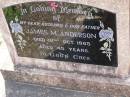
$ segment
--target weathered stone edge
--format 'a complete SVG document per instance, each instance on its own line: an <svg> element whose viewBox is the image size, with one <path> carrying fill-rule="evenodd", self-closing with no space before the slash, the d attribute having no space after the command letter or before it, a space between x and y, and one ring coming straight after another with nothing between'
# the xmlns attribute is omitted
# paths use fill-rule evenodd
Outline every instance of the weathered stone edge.
<svg viewBox="0 0 130 97"><path fill-rule="evenodd" d="M92 92L106 94L113 95L118 97L119 96L123 96L121 95L128 97L130 96L130 86L128 85L124 85L108 83L102 83L94 81L82 80L71 78L60 77L58 76L46 75L30 74L26 72L25 74L25 72L13 71L2 71L2 73L5 79L8 80L15 80L19 82L23 82L31 84L45 85L50 86L69 89L83 91L88 92Z"/></svg>

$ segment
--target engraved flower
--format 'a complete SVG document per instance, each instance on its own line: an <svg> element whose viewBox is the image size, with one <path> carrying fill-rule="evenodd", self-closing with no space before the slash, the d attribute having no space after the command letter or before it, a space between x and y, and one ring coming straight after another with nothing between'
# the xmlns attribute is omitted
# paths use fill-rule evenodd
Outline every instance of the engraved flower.
<svg viewBox="0 0 130 97"><path fill-rule="evenodd" d="M13 34L14 33L22 33L23 31L23 30L22 26L18 23L18 19L16 15L15 19L15 23L12 19L10 22L10 26Z"/></svg>
<svg viewBox="0 0 130 97"><path fill-rule="evenodd" d="M111 45L113 41L114 43L113 33L114 33L112 29L109 27L106 29L105 30L104 25L100 20L100 26L102 29L99 33L100 41L99 39L100 42L103 41L103 45L100 49L104 55L105 53L106 55L109 59L111 61L112 52Z"/></svg>
<svg viewBox="0 0 130 97"><path fill-rule="evenodd" d="M102 29L99 33L99 37L101 38L100 41L106 40L109 39L112 41L114 41L113 36L113 30L112 29L108 27L107 29Z"/></svg>
<svg viewBox="0 0 130 97"><path fill-rule="evenodd" d="M50 1L49 4L52 9L52 10L56 11L59 5L54 1Z"/></svg>

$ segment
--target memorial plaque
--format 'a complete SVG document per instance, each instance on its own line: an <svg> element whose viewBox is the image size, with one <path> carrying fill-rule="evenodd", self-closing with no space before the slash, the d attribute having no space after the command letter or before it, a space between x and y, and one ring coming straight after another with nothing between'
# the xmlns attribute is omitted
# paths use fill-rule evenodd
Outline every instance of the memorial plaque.
<svg viewBox="0 0 130 97"><path fill-rule="evenodd" d="M117 65L117 55L116 22L116 14L111 12L106 11L101 9L90 6L78 4L62 2L50 1L46 1L44 2L32 2L19 4L5 8L3 8L3 11L9 27L10 31L17 53L19 57L25 57L41 59L47 59L52 60L72 62L79 63L92 64L108 66L112 66L116 67Z"/></svg>

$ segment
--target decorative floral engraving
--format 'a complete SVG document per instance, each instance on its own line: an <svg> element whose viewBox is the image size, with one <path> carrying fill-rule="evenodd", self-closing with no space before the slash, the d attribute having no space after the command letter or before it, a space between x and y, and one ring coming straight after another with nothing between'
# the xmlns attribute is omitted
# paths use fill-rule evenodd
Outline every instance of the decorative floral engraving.
<svg viewBox="0 0 130 97"><path fill-rule="evenodd" d="M100 41L99 39L100 42L105 41L103 45L103 46L99 49L103 51L101 52L104 54L106 54L106 55L109 59L111 61L112 50L111 47L112 42L114 42L113 33L114 33L112 29L109 27L106 28L108 29L104 29L104 25L100 20L100 26L102 29L99 33Z"/></svg>
<svg viewBox="0 0 130 97"><path fill-rule="evenodd" d="M52 9L52 10L56 11L59 5L54 1L49 1L49 4Z"/></svg>
<svg viewBox="0 0 130 97"><path fill-rule="evenodd" d="M10 26L12 30L12 33L22 33L23 31L22 27L18 22L18 17L16 15L15 20L15 24L13 20L11 21L10 22Z"/></svg>
<svg viewBox="0 0 130 97"><path fill-rule="evenodd" d="M10 26L12 31L12 34L13 32L16 38L17 43L21 50L23 50L24 46L26 46L26 42L23 38L24 35L22 26L17 22L19 21L17 15L15 18L15 23L12 19L10 22Z"/></svg>

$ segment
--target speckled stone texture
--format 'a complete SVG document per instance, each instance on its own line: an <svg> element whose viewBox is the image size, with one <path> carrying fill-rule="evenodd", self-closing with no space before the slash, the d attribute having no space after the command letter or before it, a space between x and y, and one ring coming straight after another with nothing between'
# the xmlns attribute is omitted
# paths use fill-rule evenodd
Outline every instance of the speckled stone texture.
<svg viewBox="0 0 130 97"><path fill-rule="evenodd" d="M55 75L59 73L53 71L54 75L50 75L49 72L50 71L43 71L47 73L38 74L33 72L33 73L30 71L26 71L24 70L20 72L6 71L4 71L2 72L5 79L8 80L12 80L16 81L21 82L32 84L43 85L57 87L62 88L75 90L89 92L93 92L99 94L107 94L115 96L113 97L118 97L122 96L126 97L130 97L130 83L125 82L125 80L118 78L110 78L101 76L97 76L87 75L85 76L91 76L91 80L80 79L78 76L82 76L81 75L70 73L68 74L71 76L61 76L65 74L67 75L67 73L65 73L61 72L61 75ZM94 76L95 79L101 78L99 79L105 79L103 83L101 80L101 82L94 80L92 80ZM75 74L77 77L78 78L74 78ZM51 70L50 72L52 72ZM108 82L109 81L111 82ZM117 82L114 82L115 81Z"/></svg>
<svg viewBox="0 0 130 97"><path fill-rule="evenodd" d="M129 20L130 16L129 14L130 10L129 5L129 0L57 0L60 1L75 3L84 4L100 8L109 11L116 13L117 21L117 33L118 55L118 67L113 67L101 66L89 64L83 64L67 62L61 62L49 60L39 59L20 57L17 55L15 47L14 47L8 27L2 11L2 8L7 6L25 2L36 1L44 1L42 0L1 0L0 5L1 9L0 10L0 29L3 35L3 37L8 47L12 60L14 64L12 71L3 71L2 73L5 79L8 80L12 80L25 83L44 86L44 85L62 88L70 89L80 91L90 92L88 95L91 95L91 93L96 93L100 95L101 93L101 96L97 96L100 97L106 97L102 95L108 95L108 97L130 97L130 82L128 72L129 74L130 68L129 70L130 60L130 56L129 58L130 52L130 38L129 31L130 25ZM10 87L7 87L9 91L7 91L9 97L11 97L11 92L13 97L33 97L29 95L37 95L37 94L34 90L34 94L30 91L32 91L32 87L34 87L33 89L39 92L40 95L41 91L43 91L38 89L42 88L38 86L37 89L35 86L19 84L7 83ZM69 97L86 97L87 93L85 94L81 94L82 96L74 96L75 94L79 95L80 93L75 92L70 96L66 95ZM16 90L14 89L18 89L17 93L13 96L13 92ZM63 91L59 90L62 92L56 92L60 94L57 95L62 95ZM19 93L23 94L23 96L16 94ZM25 90L29 91L26 95ZM41 96L41 95L37 96L34 97L42 97ZM50 93L52 93L58 90L55 90ZM71 92L66 91L66 93L70 93ZM94 97L96 96L87 96L89 97ZM53 97L56 97L55 93ZM61 96L59 97L63 97L65 96Z"/></svg>
<svg viewBox="0 0 130 97"><path fill-rule="evenodd" d="M41 86L33 84L22 83L8 80L9 81L5 81L6 85L6 89L7 89L6 93L6 97L113 97L113 96L106 94L100 94L88 92L84 92L71 90L67 90L62 88L53 87Z"/></svg>
<svg viewBox="0 0 130 97"><path fill-rule="evenodd" d="M8 49L12 58L13 62L15 65L14 67L18 65L18 66L23 65L23 66L39 68L47 69L56 71L75 72L87 73L103 75L118 76L127 77L128 75L130 62L129 57L130 52L129 39L130 39L129 32L129 0L57 0L59 1L83 4L92 6L116 13L117 34L117 38L118 54L118 66L117 68L115 67L100 66L91 64L82 64L70 62L63 62L48 60L31 58L21 57L18 56L12 40L11 37L5 18L1 9L0 10L0 28L3 35L3 37L8 47ZM1 0L0 5L0 7L3 8L12 5L22 3L36 1L50 1L48 0Z"/></svg>

